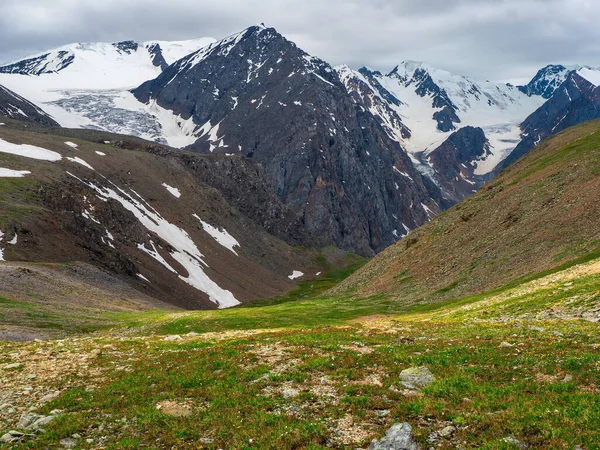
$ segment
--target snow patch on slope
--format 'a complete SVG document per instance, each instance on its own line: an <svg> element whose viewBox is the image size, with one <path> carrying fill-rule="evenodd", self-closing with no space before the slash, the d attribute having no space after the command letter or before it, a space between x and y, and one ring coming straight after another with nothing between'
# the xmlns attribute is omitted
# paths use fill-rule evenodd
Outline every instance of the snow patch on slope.
<svg viewBox="0 0 600 450"><path fill-rule="evenodd" d="M600 86L600 69L593 69L588 67L584 67L577 71L577 74L591 83L596 86Z"/></svg>
<svg viewBox="0 0 600 450"><path fill-rule="evenodd" d="M42 148L26 144L14 144L0 139L0 153L7 153L38 160L52 161L52 162L61 160L62 157L59 153Z"/></svg>
<svg viewBox="0 0 600 450"><path fill-rule="evenodd" d="M81 165L89 169L94 170L95 170L92 166L82 159L78 157L67 157L66 159L74 163L76 163Z"/></svg>
<svg viewBox="0 0 600 450"><path fill-rule="evenodd" d="M0 178L21 178L31 173L32 172L24 170L22 171L9 169L0 167Z"/></svg>
<svg viewBox="0 0 600 450"><path fill-rule="evenodd" d="M239 242L230 234L224 229L221 230L211 225L204 221L197 215L193 213L193 217L200 221L202 225L203 229L221 245L229 250L238 256L237 252L234 249L234 247L240 247Z"/></svg>
<svg viewBox="0 0 600 450"><path fill-rule="evenodd" d="M181 197L181 193L179 189L171 186L165 183L162 183L162 186L166 188L168 192L176 198L180 198Z"/></svg>
<svg viewBox="0 0 600 450"><path fill-rule="evenodd" d="M107 180L114 188L97 185L92 182L86 182L70 173L68 173L82 183L95 191L98 198L104 201L112 199L120 203L124 208L133 213L140 223L150 231L154 233L170 245L173 249L170 253L171 257L182 265L187 270L188 276L178 275L180 279L202 292L206 293L211 301L221 308L231 307L241 304L231 292L222 288L209 278L203 270L209 266L203 260L204 256L186 231L169 222L152 208L146 207L147 203L142 199L143 203L114 184ZM148 249L144 250L148 253Z"/></svg>

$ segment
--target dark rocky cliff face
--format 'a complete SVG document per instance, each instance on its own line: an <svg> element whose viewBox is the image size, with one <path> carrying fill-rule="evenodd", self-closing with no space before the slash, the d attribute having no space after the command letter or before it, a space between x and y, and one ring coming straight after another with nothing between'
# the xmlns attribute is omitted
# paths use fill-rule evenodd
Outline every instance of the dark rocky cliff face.
<svg viewBox="0 0 600 450"><path fill-rule="evenodd" d="M60 126L53 118L29 101L8 89L0 85L0 116L6 116L21 121L33 123L36 123L43 126Z"/></svg>
<svg viewBox="0 0 600 450"><path fill-rule="evenodd" d="M335 71L326 63L305 53L272 29L253 27L189 56L168 67L160 76L134 90L135 97L144 102L153 101L194 124L198 140L188 148L195 151L234 154L251 159L262 166L278 197L293 210L310 234L322 244L334 244L343 249L367 255L380 251L446 207L439 188L417 171L398 143L390 139L382 127L365 108L353 103Z"/></svg>
<svg viewBox="0 0 600 450"><path fill-rule="evenodd" d="M575 72L571 72L561 86L555 90L551 98L523 122L521 126L522 134L522 141L508 157L495 169L496 173L505 168L527 153L542 140L562 131L567 128L593 119L600 118L600 88L583 78Z"/></svg>
<svg viewBox="0 0 600 450"><path fill-rule="evenodd" d="M339 69L340 77L344 83L349 96L355 104L372 113L373 117L388 134L393 139L397 141L411 137L411 130L402 122L402 118L399 115L390 105L394 105L398 106L403 103L381 85L374 75L379 74L378 72L373 72L365 68L360 69L359 73L368 80L368 83L353 74L349 69L346 72L343 68Z"/></svg>
<svg viewBox="0 0 600 450"><path fill-rule="evenodd" d="M471 181L477 178L474 174L475 162L490 153L489 143L482 128L466 126L453 133L447 140L427 156L431 166L435 171L435 179L439 183L448 199L457 202L472 194L482 183Z"/></svg>

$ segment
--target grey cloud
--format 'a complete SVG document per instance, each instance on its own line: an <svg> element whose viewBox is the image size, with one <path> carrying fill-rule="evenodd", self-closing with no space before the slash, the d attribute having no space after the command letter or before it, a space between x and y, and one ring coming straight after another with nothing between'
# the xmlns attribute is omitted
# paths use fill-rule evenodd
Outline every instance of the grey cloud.
<svg viewBox="0 0 600 450"><path fill-rule="evenodd" d="M310 53L323 58L335 65L345 63L353 67L365 65L384 71L389 70L404 59L424 60L435 66L476 77L497 80L530 78L541 65L554 62L600 65L600 28L596 25L600 13L600 2L593 0L433 0L257 0L251 2L239 0L180 0L176 2L147 0L3 0L0 22L0 60L7 61L72 42L90 41L149 40L157 39L170 40L209 36L220 38L259 22L272 26Z"/></svg>

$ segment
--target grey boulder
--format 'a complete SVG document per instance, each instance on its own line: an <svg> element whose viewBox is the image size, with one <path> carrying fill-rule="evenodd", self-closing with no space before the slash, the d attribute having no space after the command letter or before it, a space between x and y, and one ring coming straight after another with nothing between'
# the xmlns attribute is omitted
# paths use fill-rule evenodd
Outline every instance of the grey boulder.
<svg viewBox="0 0 600 450"><path fill-rule="evenodd" d="M435 379L434 375L431 372L427 367L411 367L411 368L403 370L400 374L401 381L404 386L410 389L416 389L430 385Z"/></svg>
<svg viewBox="0 0 600 450"><path fill-rule="evenodd" d="M373 441L369 447L369 450L418 450L419 448L417 444L413 439L412 427L407 423L393 425L387 432L385 437L380 440Z"/></svg>

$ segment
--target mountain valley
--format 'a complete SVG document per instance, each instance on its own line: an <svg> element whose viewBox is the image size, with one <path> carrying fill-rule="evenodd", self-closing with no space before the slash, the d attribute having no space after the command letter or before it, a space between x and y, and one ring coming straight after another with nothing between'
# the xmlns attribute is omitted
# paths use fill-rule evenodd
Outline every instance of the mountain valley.
<svg viewBox="0 0 600 450"><path fill-rule="evenodd" d="M71 44L0 66L0 449L341 449L386 450L447 449L550 449L600 450L600 333L600 67L547 65L523 86L473 79L414 61L403 61L387 73L365 67L334 66L306 52L276 30L260 24L222 39Z"/></svg>

